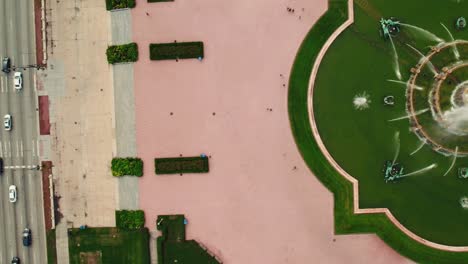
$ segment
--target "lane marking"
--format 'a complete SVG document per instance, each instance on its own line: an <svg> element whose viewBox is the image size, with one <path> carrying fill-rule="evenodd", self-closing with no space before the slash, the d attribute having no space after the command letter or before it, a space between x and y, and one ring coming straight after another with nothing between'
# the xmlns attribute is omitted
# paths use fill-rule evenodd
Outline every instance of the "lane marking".
<svg viewBox="0 0 468 264"><path fill-rule="evenodd" d="M4 169L37 169L37 166L39 165L18 165L14 166L4 166Z"/></svg>
<svg viewBox="0 0 468 264"><path fill-rule="evenodd" d="M16 141L16 157L19 157L19 144L18 143L20 142Z"/></svg>
<svg viewBox="0 0 468 264"><path fill-rule="evenodd" d="M35 147L34 140L32 140L32 157L35 157Z"/></svg>
<svg viewBox="0 0 468 264"><path fill-rule="evenodd" d="M8 145L7 146L8 152L6 153L8 153L7 157L11 157L12 156L11 153L12 155L11 151L12 147L11 149L11 142L9 141L7 143Z"/></svg>
<svg viewBox="0 0 468 264"><path fill-rule="evenodd" d="M24 153L23 147L23 143L24 142L20 141L20 156L23 157Z"/></svg>
<svg viewBox="0 0 468 264"><path fill-rule="evenodd" d="M39 140L36 140L36 148L37 156L41 156L40 155Z"/></svg>
<svg viewBox="0 0 468 264"><path fill-rule="evenodd" d="M3 152L2 143L0 140L0 157L3 157Z"/></svg>

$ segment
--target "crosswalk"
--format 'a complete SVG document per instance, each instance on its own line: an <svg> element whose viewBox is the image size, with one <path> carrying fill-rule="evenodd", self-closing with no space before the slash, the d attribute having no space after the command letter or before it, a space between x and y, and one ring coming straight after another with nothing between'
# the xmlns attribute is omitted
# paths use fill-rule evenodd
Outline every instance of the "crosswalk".
<svg viewBox="0 0 468 264"><path fill-rule="evenodd" d="M0 141L0 157L5 158L15 157L18 158L23 157L27 155L28 151L31 151L31 157L37 157L39 153L39 141L37 140L32 140L30 145L32 149L26 149L25 144L21 141Z"/></svg>

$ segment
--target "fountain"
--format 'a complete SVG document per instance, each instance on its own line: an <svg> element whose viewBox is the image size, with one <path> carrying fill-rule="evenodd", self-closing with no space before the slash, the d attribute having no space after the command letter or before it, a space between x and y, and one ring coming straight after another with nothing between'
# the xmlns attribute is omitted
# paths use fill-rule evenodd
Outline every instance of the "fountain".
<svg viewBox="0 0 468 264"><path fill-rule="evenodd" d="M414 155L416 153L421 149L423 148L423 147L426 143L425 139L424 141L422 141L420 145L412 152L411 151L410 156Z"/></svg>
<svg viewBox="0 0 468 264"><path fill-rule="evenodd" d="M399 155L400 149L400 144L399 131L397 131L394 136L394 142L396 147L396 151L394 157L394 158L391 165L393 166L395 163Z"/></svg>
<svg viewBox="0 0 468 264"><path fill-rule="evenodd" d="M454 53L455 59L458 60L460 59L460 55L457 47L455 43L452 47L452 49ZM454 42L454 39L452 34L446 26L442 23L441 22L442 28L443 26L446 31L447 31L452 42Z"/></svg>
<svg viewBox="0 0 468 264"><path fill-rule="evenodd" d="M353 102L355 109L359 110L363 110L368 108L371 102L366 92L362 92L364 93L359 94L354 97Z"/></svg>
<svg viewBox="0 0 468 264"><path fill-rule="evenodd" d="M383 100L385 105L392 106L393 106L395 102L394 97L395 96L390 95L389 96L385 96Z"/></svg>
<svg viewBox="0 0 468 264"><path fill-rule="evenodd" d="M388 160L387 160L384 165L383 171L384 175L384 179L386 183L395 181L397 179L401 177L403 173L403 168L400 164L392 162Z"/></svg>
<svg viewBox="0 0 468 264"><path fill-rule="evenodd" d="M381 18L380 20L381 30L381 34L383 35L385 39L388 39L400 32L400 22L398 21L394 18L387 19Z"/></svg>
<svg viewBox="0 0 468 264"><path fill-rule="evenodd" d="M411 176L412 176L424 173L425 172L437 167L437 164L433 163L435 164L432 164L426 167L416 171L406 174L400 176L400 178Z"/></svg>
<svg viewBox="0 0 468 264"><path fill-rule="evenodd" d="M405 44L412 49L421 56L420 62L425 61L427 61L427 64L430 69L434 74L436 76L438 73L435 68L431 61L429 60L427 60L427 58L424 54L414 47L409 44Z"/></svg>
<svg viewBox="0 0 468 264"><path fill-rule="evenodd" d="M461 197L459 202L460 202L461 207L465 209L468 209L468 197Z"/></svg>
<svg viewBox="0 0 468 264"><path fill-rule="evenodd" d="M399 80L402 78L399 66L398 55L393 41L391 36L389 34L389 37L391 44L393 52L394 64L394 70L396 75Z"/></svg>
<svg viewBox="0 0 468 264"><path fill-rule="evenodd" d="M443 176L446 176L452 169L455 163L457 157L458 149L458 145L455 149L455 153L454 153L452 162L448 169L444 174Z"/></svg>
<svg viewBox="0 0 468 264"><path fill-rule="evenodd" d="M409 86L409 83L407 82L405 82L397 80L388 79L387 81L400 84L407 86ZM420 90L420 91L424 90L424 88L420 86L414 85L413 84L414 89Z"/></svg>
<svg viewBox="0 0 468 264"><path fill-rule="evenodd" d="M466 24L466 19L463 17L459 17L456 21L455 25L458 30L464 29L465 28L467 23Z"/></svg>
<svg viewBox="0 0 468 264"><path fill-rule="evenodd" d="M444 40L438 37L434 34L430 32L429 31L424 29L410 24L400 23L401 26L404 26L414 30L420 32L422 36L423 36L430 40L437 42L444 42Z"/></svg>
<svg viewBox="0 0 468 264"><path fill-rule="evenodd" d="M424 113L428 111L429 109L430 108L425 108L427 109L420 110L416 112L413 114L411 114L403 116L389 120L387 121L391 122L405 119L409 119L410 118Z"/></svg>

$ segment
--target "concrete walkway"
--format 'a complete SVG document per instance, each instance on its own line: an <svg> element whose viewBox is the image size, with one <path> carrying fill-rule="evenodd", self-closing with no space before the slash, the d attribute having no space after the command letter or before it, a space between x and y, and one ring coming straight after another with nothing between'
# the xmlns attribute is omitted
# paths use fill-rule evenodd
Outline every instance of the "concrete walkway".
<svg viewBox="0 0 468 264"><path fill-rule="evenodd" d="M56 234L58 263L69 263L68 240L67 228L83 225L96 226L115 226L115 211L117 207L117 182L110 172L110 162L115 153L115 144L113 87L111 77L111 69L107 63L105 53L107 46L111 43L110 34L110 15L105 9L105 1L85 1L63 0L47 2L47 35L48 67L37 76L38 87L41 87L40 95L48 95L50 102L51 135L50 140L50 159L54 162L53 179L56 194L60 196L59 207L63 217L56 227Z"/></svg>
<svg viewBox="0 0 468 264"><path fill-rule="evenodd" d="M116 156L121 157L137 157L135 129L135 107L133 79L133 64L123 64L113 65L112 69L114 92L115 118L115 126L116 140L115 144L116 152ZM132 42L132 37L131 10L125 10L110 12L111 18L112 45L118 45ZM118 179L118 208L133 210L139 209L138 204L139 195L138 190L138 177L122 177Z"/></svg>

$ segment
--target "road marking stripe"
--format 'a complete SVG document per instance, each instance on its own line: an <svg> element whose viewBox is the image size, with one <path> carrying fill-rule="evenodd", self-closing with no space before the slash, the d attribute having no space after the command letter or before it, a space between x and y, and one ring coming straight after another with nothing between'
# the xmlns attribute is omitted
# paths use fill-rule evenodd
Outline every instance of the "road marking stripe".
<svg viewBox="0 0 468 264"><path fill-rule="evenodd" d="M12 147L11 149L11 142L10 141L6 142L8 143L7 147L8 146L7 150L8 148L8 155L6 156L11 157L12 156L11 153L12 155L11 151Z"/></svg>
<svg viewBox="0 0 468 264"><path fill-rule="evenodd" d="M3 157L3 152L2 143L0 140L0 157Z"/></svg>
<svg viewBox="0 0 468 264"><path fill-rule="evenodd" d="M19 157L19 144L18 143L20 142L16 141L16 157Z"/></svg>
<svg viewBox="0 0 468 264"><path fill-rule="evenodd" d="M32 140L32 157L36 156L35 155L35 147L34 140Z"/></svg>
<svg viewBox="0 0 468 264"><path fill-rule="evenodd" d="M23 147L23 143L24 142L20 141L20 154L22 158L24 153Z"/></svg>
<svg viewBox="0 0 468 264"><path fill-rule="evenodd" d="M36 148L37 156L41 156L40 155L39 140L36 140Z"/></svg>

